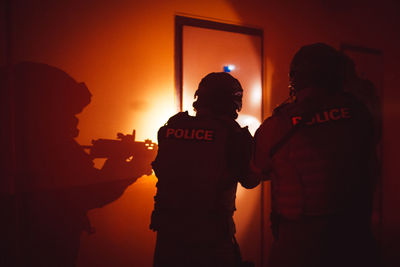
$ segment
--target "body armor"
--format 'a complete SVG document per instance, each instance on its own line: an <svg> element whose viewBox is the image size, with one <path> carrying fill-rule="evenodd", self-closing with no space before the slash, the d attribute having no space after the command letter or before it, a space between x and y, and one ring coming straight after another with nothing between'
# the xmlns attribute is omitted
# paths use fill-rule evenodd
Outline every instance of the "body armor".
<svg viewBox="0 0 400 267"><path fill-rule="evenodd" d="M365 207L370 200L369 178L368 162L371 156L370 147L372 129L369 116L365 108L350 95L343 93L329 94L320 94L298 103L287 104L277 110L267 123L270 130L279 127L279 131L289 135L272 156L272 207L275 212L288 219L297 219L303 215L316 216L337 214L360 211L360 207Z"/></svg>
<svg viewBox="0 0 400 267"><path fill-rule="evenodd" d="M252 138L246 129L242 129L235 121L211 116L190 116L185 112L181 112L171 118L165 126L161 127L158 133L158 139L159 145L158 154L152 165L158 179L152 223L152 229L158 230L166 225L171 228L171 220L185 221L188 228L205 226L205 221L212 223L221 219L225 221L230 220L233 225L231 218L235 209L235 201L237 182L242 181L247 171L246 168L250 158ZM231 226L229 231L233 233L235 229ZM179 223L181 228L186 226ZM201 225L196 224L201 221Z"/></svg>

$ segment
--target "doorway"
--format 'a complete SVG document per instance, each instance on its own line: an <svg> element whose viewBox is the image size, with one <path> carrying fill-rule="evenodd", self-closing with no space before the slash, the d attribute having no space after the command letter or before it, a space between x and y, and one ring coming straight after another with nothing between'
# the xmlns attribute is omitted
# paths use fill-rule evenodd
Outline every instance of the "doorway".
<svg viewBox="0 0 400 267"><path fill-rule="evenodd" d="M175 16L175 91L177 109L181 111L188 111L190 115L194 115L192 104L194 100L194 94L201 79L210 72L228 72L239 80L244 90L243 97L243 107L237 120L242 127L248 126L252 135L263 120L263 94L263 31L260 29L188 17ZM262 266L263 258L263 240L265 223L263 221L263 185L251 190L246 190L239 185L237 195L235 219L237 231L237 237L244 259L253 261L258 266Z"/></svg>

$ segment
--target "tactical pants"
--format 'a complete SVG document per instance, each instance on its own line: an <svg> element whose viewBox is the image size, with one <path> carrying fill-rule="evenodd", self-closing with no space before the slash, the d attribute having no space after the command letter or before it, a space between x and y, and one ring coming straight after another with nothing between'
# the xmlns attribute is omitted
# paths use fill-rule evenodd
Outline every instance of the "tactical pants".
<svg viewBox="0 0 400 267"><path fill-rule="evenodd" d="M159 232L157 234L157 238L154 256L154 267L235 267L235 250L232 238L206 240L200 237L198 239L192 234L188 236L178 236L167 233Z"/></svg>

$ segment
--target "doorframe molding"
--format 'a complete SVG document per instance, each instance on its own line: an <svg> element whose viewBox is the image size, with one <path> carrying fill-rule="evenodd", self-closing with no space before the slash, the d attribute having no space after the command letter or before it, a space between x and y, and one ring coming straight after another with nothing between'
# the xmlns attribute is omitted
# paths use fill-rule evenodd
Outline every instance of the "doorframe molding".
<svg viewBox="0 0 400 267"><path fill-rule="evenodd" d="M189 26L217 30L229 32L245 34L255 36L259 36L261 39L261 75L262 91L263 93L264 81L264 47L263 49L264 41L264 34L262 29L239 25L226 23L183 16L179 15L175 15L175 40L174 51L175 67L174 72L175 96L176 110L182 111L183 98L182 100L183 93L183 26ZM263 101L262 100L261 107L261 117L263 120Z"/></svg>
<svg viewBox="0 0 400 267"><path fill-rule="evenodd" d="M174 51L175 67L174 71L175 87L175 101L177 111L183 111L183 26L189 26L224 31L228 32L245 34L260 37L261 41L261 112L260 117L262 122L264 118L264 75L264 33L263 29L252 27L233 24L201 19L197 18L175 15L175 38ZM265 217L265 186L262 181L260 187L260 232L261 236L260 241L260 260L261 266L264 266L264 249L265 226L266 222Z"/></svg>

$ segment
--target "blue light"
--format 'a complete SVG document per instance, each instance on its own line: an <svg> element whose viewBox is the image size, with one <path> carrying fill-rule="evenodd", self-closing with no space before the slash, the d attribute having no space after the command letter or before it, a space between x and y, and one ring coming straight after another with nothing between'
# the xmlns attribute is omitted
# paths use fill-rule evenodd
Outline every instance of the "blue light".
<svg viewBox="0 0 400 267"><path fill-rule="evenodd" d="M234 70L235 69L235 65L229 64L231 65L225 65L223 68L224 72L230 72Z"/></svg>

